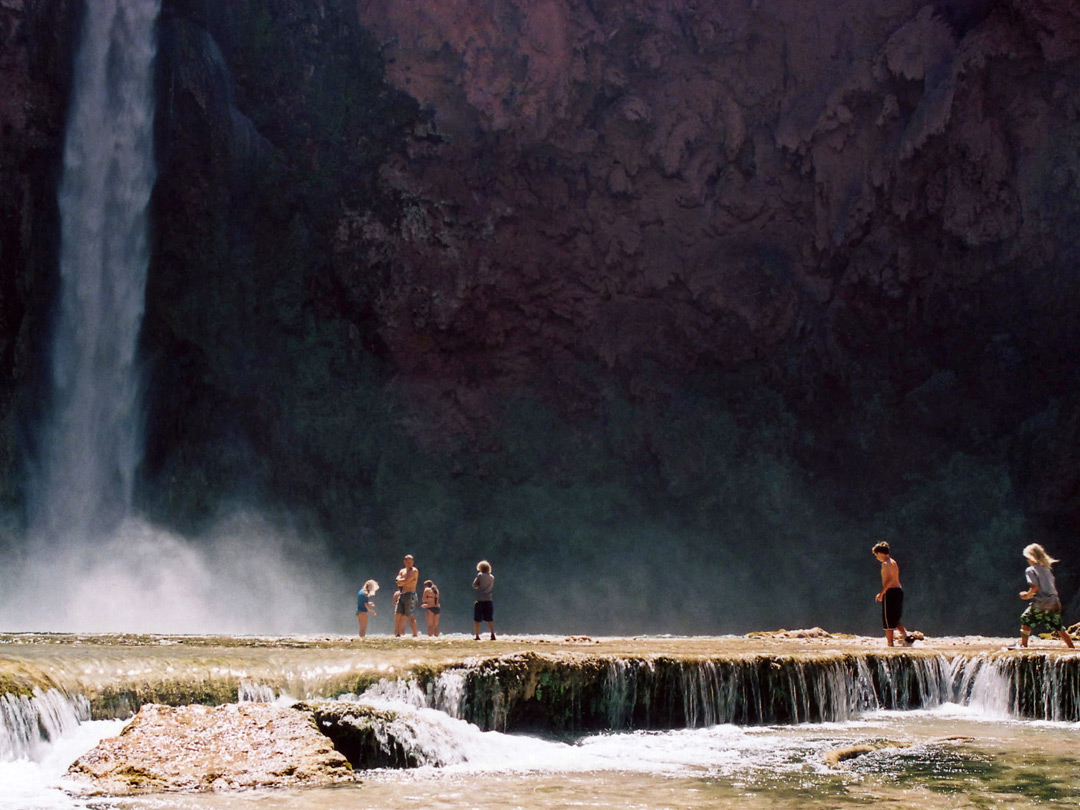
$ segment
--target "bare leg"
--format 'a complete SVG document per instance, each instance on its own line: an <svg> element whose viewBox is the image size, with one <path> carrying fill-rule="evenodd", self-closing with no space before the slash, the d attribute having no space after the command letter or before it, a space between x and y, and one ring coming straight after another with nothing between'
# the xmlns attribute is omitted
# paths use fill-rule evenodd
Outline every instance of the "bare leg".
<svg viewBox="0 0 1080 810"><path fill-rule="evenodd" d="M479 640L479 630L480 624L476 621L473 622L474 628L474 640Z"/></svg>
<svg viewBox="0 0 1080 810"><path fill-rule="evenodd" d="M439 636L439 630L440 614L433 614L433 635L437 637Z"/></svg>
<svg viewBox="0 0 1080 810"><path fill-rule="evenodd" d="M886 628L885 633L887 644L890 647L894 646L894 628Z"/></svg>
<svg viewBox="0 0 1080 810"><path fill-rule="evenodd" d="M496 637L494 629L494 622L487 622L488 627L490 632L490 640L496 640Z"/></svg>
<svg viewBox="0 0 1080 810"><path fill-rule="evenodd" d="M412 632L413 637L417 637L418 635L417 623L415 617L415 616L408 617L409 622Z"/></svg>
<svg viewBox="0 0 1080 810"><path fill-rule="evenodd" d="M400 637L404 631L405 623L405 617L403 614L395 613L394 620L395 636Z"/></svg>
<svg viewBox="0 0 1080 810"><path fill-rule="evenodd" d="M898 630L901 636L901 643L907 646L908 640L908 636L906 628L904 625L898 622L896 626L896 630Z"/></svg>
<svg viewBox="0 0 1080 810"><path fill-rule="evenodd" d="M366 636L366 632L368 620L368 614L365 612L361 612L357 614L358 622L359 636L362 638Z"/></svg>
<svg viewBox="0 0 1080 810"><path fill-rule="evenodd" d="M1032 628L1026 625L1022 625L1021 630L1021 634L1019 643L1020 647L1024 648L1028 647L1028 640L1031 633Z"/></svg>
<svg viewBox="0 0 1080 810"><path fill-rule="evenodd" d="M1062 631L1057 631L1059 636L1066 644L1070 648L1074 650L1075 646L1071 637L1067 631L1061 630Z"/></svg>

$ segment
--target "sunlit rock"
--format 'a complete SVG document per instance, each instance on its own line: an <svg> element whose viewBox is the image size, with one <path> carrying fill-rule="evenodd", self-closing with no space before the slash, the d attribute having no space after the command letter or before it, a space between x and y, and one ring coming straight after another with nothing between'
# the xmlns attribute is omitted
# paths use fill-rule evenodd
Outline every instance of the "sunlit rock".
<svg viewBox="0 0 1080 810"><path fill-rule="evenodd" d="M180 791L188 792L233 790L245 788L326 785L355 781L356 777L346 758L335 750L330 740L318 731L310 714L294 708L267 704L242 704L210 708L202 706L169 707L158 705L145 705L118 737L107 739L72 764L69 773L87 793L115 795Z"/></svg>

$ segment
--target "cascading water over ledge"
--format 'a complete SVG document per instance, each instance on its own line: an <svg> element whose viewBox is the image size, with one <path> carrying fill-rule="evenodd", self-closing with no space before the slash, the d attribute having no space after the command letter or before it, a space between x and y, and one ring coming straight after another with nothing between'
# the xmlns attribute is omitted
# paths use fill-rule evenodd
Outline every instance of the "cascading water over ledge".
<svg viewBox="0 0 1080 810"><path fill-rule="evenodd" d="M41 747L90 718L89 702L81 696L70 697L58 690L36 688L29 694L0 694L0 761L8 761L24 757L32 758Z"/></svg>
<svg viewBox="0 0 1080 810"><path fill-rule="evenodd" d="M73 718L125 719L147 703L220 705L239 701L318 700L348 695L432 709L485 730L563 735L602 730L666 730L732 724L743 726L844 722L871 711L935 708L950 703L973 707L988 716L1080 721L1080 655L1055 652L811 650L735 652L755 647L755 641L725 640L713 643L732 650L711 655L678 654L674 651L706 642L683 640L647 644L669 652L646 654L519 651L477 658L468 644L430 645L371 640L361 646L347 641L179 637L63 638L14 636L0 647L0 690L6 692L7 717L0 732L10 752L24 751L35 741L47 741L62 726L43 721L42 696L52 690L72 707Z"/></svg>
<svg viewBox="0 0 1080 810"><path fill-rule="evenodd" d="M485 660L471 667L445 671L418 686L401 683L394 691L378 685L376 691L439 710L488 730L569 733L604 730L701 728L720 724L767 725L850 721L866 711L927 709L950 703L976 707L992 715L1074 722L1080 720L1080 656L1055 656L1037 653L1019 656L987 655L948 657L938 654L840 654L805 657L768 655L710 659L558 657L528 653Z"/></svg>
<svg viewBox="0 0 1080 810"><path fill-rule="evenodd" d="M823 654L810 657L762 655L736 658L680 659L661 656L648 658L560 658L532 653L491 659L463 671L462 697L457 705L432 705L488 730L560 733L612 730L697 728L726 723L745 725L845 721L872 709L908 709L939 705L951 699L951 668L947 658L931 655L879 655Z"/></svg>

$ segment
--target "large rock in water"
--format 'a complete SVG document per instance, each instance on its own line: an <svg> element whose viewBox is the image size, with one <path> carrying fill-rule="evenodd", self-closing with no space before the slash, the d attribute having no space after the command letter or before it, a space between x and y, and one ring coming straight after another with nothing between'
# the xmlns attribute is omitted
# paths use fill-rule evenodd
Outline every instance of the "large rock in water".
<svg viewBox="0 0 1080 810"><path fill-rule="evenodd" d="M176 791L192 792L263 787L312 786L356 781L356 775L346 759L315 726L311 713L285 706L266 704L236 704L214 707L145 705L118 737L105 740L70 766L69 772L88 792L115 795Z"/></svg>

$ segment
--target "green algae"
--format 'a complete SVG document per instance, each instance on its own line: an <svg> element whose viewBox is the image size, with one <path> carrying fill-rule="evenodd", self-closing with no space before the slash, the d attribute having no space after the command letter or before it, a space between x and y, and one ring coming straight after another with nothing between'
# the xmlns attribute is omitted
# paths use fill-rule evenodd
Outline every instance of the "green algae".
<svg viewBox="0 0 1080 810"><path fill-rule="evenodd" d="M10 674L0 673L0 695L10 695L18 697L33 695L33 686L28 685L26 681L18 679Z"/></svg>
<svg viewBox="0 0 1080 810"><path fill-rule="evenodd" d="M906 746L901 749L886 749L849 765L852 772L889 780L903 787L918 787L939 794L962 796L973 801L972 786L978 785L983 803L974 800L975 807L997 807L1020 800L1026 806L1039 802L1054 803L1076 802L1080 797L1080 790L1066 777L1077 772L1078 762L1072 759L1046 762L1047 771L1036 771L1006 763L985 753L971 750L965 746L946 746L929 744L922 746Z"/></svg>

